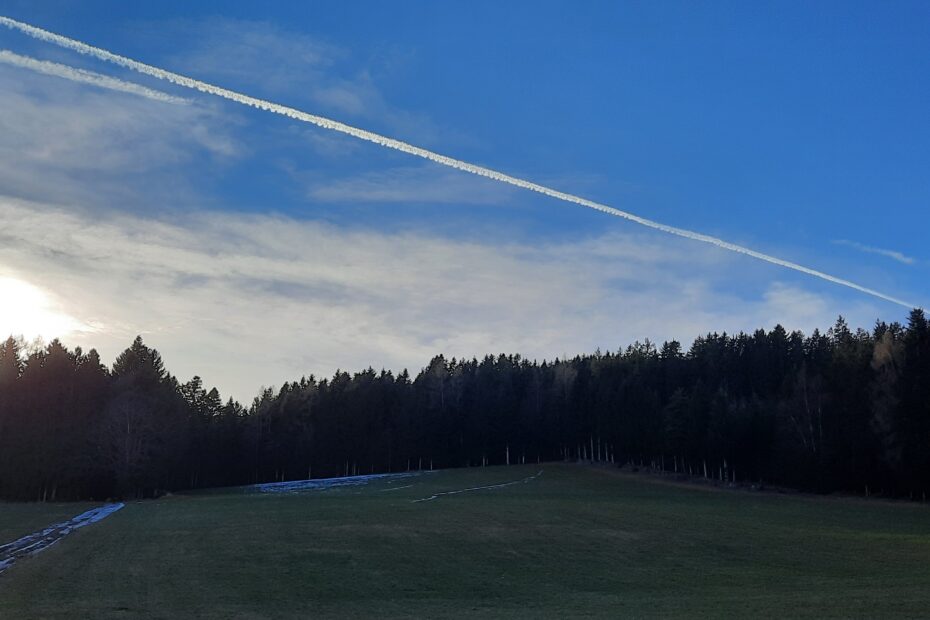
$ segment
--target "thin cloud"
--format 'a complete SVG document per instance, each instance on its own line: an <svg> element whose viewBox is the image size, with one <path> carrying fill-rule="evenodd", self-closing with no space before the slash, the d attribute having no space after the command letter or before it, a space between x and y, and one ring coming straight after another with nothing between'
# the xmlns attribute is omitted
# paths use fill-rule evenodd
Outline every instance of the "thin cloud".
<svg viewBox="0 0 930 620"><path fill-rule="evenodd" d="M162 207L184 208L207 201L209 174L193 174L194 163L201 170L220 169L239 159L247 150L237 138L235 118L208 105L170 105L143 96L112 96L110 91L67 80L53 79L0 62L0 186L5 194L39 200L97 207L121 205L132 210Z"/></svg>
<svg viewBox="0 0 930 620"><path fill-rule="evenodd" d="M333 44L321 38L292 31L269 22L215 17L196 22L188 21L175 22L166 26L178 35L175 40L191 42L168 56L168 63L187 67L189 71L228 83L247 84L258 92L284 96L292 101L310 103L324 110L352 118L376 122L380 125L428 143L436 142L441 134L447 141L450 137L458 143L471 140L467 136L455 135L438 127L426 116L397 109L386 100L380 87L379 80L397 69L399 55L394 50L382 50L389 60L372 67L370 58L356 59L351 50ZM160 24L157 31L162 32L165 26Z"/></svg>
<svg viewBox="0 0 930 620"><path fill-rule="evenodd" d="M307 196L313 200L332 203L392 203L469 204L488 205L501 204L508 200L511 193L507 188L483 179L477 179L433 166L401 167L337 179L322 177L310 181Z"/></svg>
<svg viewBox="0 0 930 620"><path fill-rule="evenodd" d="M613 207L505 174L501 172L452 158L411 144L323 117L226 89L140 62L0 15L0 23L34 38L51 43L178 85L340 133L444 165L457 170L484 177L624 219L654 230L707 244L814 277L908 308L917 307L912 303L833 275L705 234L664 224Z"/></svg>
<svg viewBox="0 0 930 620"><path fill-rule="evenodd" d="M686 247L655 234L612 234L558 243L510 243L465 241L424 232L381 233L277 216L203 211L161 219L124 213L91 216L81 211L0 197L0 271L56 295L64 312L82 324L95 326L95 334L76 332L63 337L70 346L95 347L110 361L139 332L162 351L171 370L183 377L198 374L240 400L251 398L259 388L310 373L327 376L338 368L418 369L438 351L457 358L512 351L539 358L622 347L635 340L674 338L687 343L695 335L721 329L748 330L780 322L788 328L809 330L831 324L841 310L853 323L870 324L880 312L872 303L838 301L786 283L757 288L758 274L739 261L708 248ZM740 295L729 292L740 281Z"/></svg>
<svg viewBox="0 0 930 620"><path fill-rule="evenodd" d="M914 265L917 261L916 259L894 250L880 248L848 240L835 240L833 244L841 245L855 249L865 253L874 254L886 257L907 265Z"/></svg>
<svg viewBox="0 0 930 620"><path fill-rule="evenodd" d="M286 31L269 22L246 21L222 17L216 17L196 22L186 20L169 23L167 27L174 35L172 41L190 41L168 54L171 64L180 63L197 71L225 81L248 82L265 91L296 95L317 91L329 68L345 55L340 49L307 35ZM163 36L164 23L149 31L160 33L150 42L155 46Z"/></svg>

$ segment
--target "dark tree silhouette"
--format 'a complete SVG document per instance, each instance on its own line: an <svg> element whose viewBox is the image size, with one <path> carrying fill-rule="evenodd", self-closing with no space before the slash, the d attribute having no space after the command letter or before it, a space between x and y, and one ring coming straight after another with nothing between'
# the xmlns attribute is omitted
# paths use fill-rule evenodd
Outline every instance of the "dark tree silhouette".
<svg viewBox="0 0 930 620"><path fill-rule="evenodd" d="M686 352L678 342L636 343L620 351L539 362L508 354L461 361L438 355L414 377L369 368L354 375L340 370L330 379L306 377L276 389L263 389L248 408L204 386L199 376L181 384L167 372L159 354L137 338L108 371L95 352L70 351L57 340L44 347L29 347L13 337L0 344L0 498L38 500L153 496L163 491L364 473L564 460L628 464L730 482L775 484L813 491L879 494L924 500L930 487L930 327L922 310L913 310L906 325L877 323L872 331L852 330L841 317L826 333L788 333L781 326L748 334L708 334L697 338Z"/></svg>

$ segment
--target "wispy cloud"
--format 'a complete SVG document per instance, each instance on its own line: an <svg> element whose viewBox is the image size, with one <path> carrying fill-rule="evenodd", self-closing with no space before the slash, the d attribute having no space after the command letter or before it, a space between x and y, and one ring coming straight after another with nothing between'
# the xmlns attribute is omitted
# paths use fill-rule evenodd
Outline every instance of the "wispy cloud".
<svg viewBox="0 0 930 620"><path fill-rule="evenodd" d="M917 260L898 251L880 248L848 240L841 239L833 242L835 244L853 248L862 252L879 255L886 257L907 265L911 265L916 264Z"/></svg>
<svg viewBox="0 0 930 620"><path fill-rule="evenodd" d="M466 136L440 127L428 116L397 108L384 96L381 81L390 79L390 74L399 70L403 55L389 49L381 49L382 59L374 65L370 58L356 58L353 51L316 37L290 30L269 22L216 17L211 19L160 24L159 31L167 27L175 33L179 48L169 55L168 64L185 67L194 75L205 76L229 86L240 86L269 96L284 97L289 101L310 104L318 109L354 119L363 119L407 137L428 143L435 143L440 135L447 140L472 142Z"/></svg>
<svg viewBox="0 0 930 620"><path fill-rule="evenodd" d="M167 60L171 64L182 64L199 74L208 75L225 82L247 83L262 91L293 94L322 88L318 78L325 77L326 70L345 57L345 52L339 48L307 35L285 30L269 22L239 20L221 17L197 21L180 21L158 24L159 39L166 28L173 33L174 49Z"/></svg>
<svg viewBox="0 0 930 620"><path fill-rule="evenodd" d="M515 193L506 187L488 180L466 176L432 165L400 167L348 177L335 179L317 175L308 182L308 197L314 200L333 203L346 202L385 203L480 204L484 205L503 204Z"/></svg>
<svg viewBox="0 0 930 620"><path fill-rule="evenodd" d="M569 242L537 244L462 241L422 232L379 233L275 216L201 212L166 219L116 213L104 218L20 200L0 199L0 271L54 293L64 311L82 324L95 325L95 333L74 333L64 339L72 345L95 346L110 360L139 332L165 353L169 366L183 377L197 373L239 398L250 398L259 387L311 372L328 375L337 368L419 368L436 352L468 357L503 351L543 358L619 347L640 338L690 340L706 331L748 329L777 322L805 330L830 324L841 310L854 322L872 323L879 310L865 302L843 303L785 283L751 291L754 278L735 261L707 248L686 248L655 235L612 234ZM745 282L740 296L731 293L733 281Z"/></svg>
<svg viewBox="0 0 930 620"><path fill-rule="evenodd" d="M35 199L96 206L119 205L141 209L198 196L204 186L204 177L195 180L190 165L196 161L201 170L238 159L245 150L232 132L234 125L227 114L221 115L210 105L165 105L163 101L137 96L115 96L97 85L51 78L12 66L0 64L0 185L5 193Z"/></svg>

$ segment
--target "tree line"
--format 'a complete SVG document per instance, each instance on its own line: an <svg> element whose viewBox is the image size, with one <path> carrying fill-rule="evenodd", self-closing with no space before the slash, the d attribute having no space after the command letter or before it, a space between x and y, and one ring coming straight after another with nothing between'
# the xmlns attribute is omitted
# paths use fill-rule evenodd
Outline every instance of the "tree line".
<svg viewBox="0 0 930 620"><path fill-rule="evenodd" d="M68 500L150 496L177 490L368 473L562 460L624 463L740 483L762 483L826 493L836 491L924 499L930 488L930 330L923 310L913 310L906 325L877 322L872 330L851 330L841 316L827 332L788 333L783 327L733 335L711 333L696 339L687 351L675 340L657 347L648 341L621 350L539 362L512 355L488 356L480 360L435 358L416 375L369 369L352 374L338 370L332 378L305 377L275 390L264 388L249 406L226 400L196 377L184 384L166 371L159 353L137 338L108 369L95 351L69 350L59 341L31 348L12 336L0 345L0 498L19 500Z"/></svg>

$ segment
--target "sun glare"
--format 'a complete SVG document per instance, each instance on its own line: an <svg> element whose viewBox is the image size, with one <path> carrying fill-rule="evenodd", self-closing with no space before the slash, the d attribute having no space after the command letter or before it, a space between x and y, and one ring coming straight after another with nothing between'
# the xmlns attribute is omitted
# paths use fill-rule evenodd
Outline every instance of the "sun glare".
<svg viewBox="0 0 930 620"><path fill-rule="evenodd" d="M46 341L65 336L73 332L82 330L82 323L60 310L56 302L43 290L33 285L18 279L0 276L0 339L10 335L21 336L28 340L40 338Z"/></svg>

